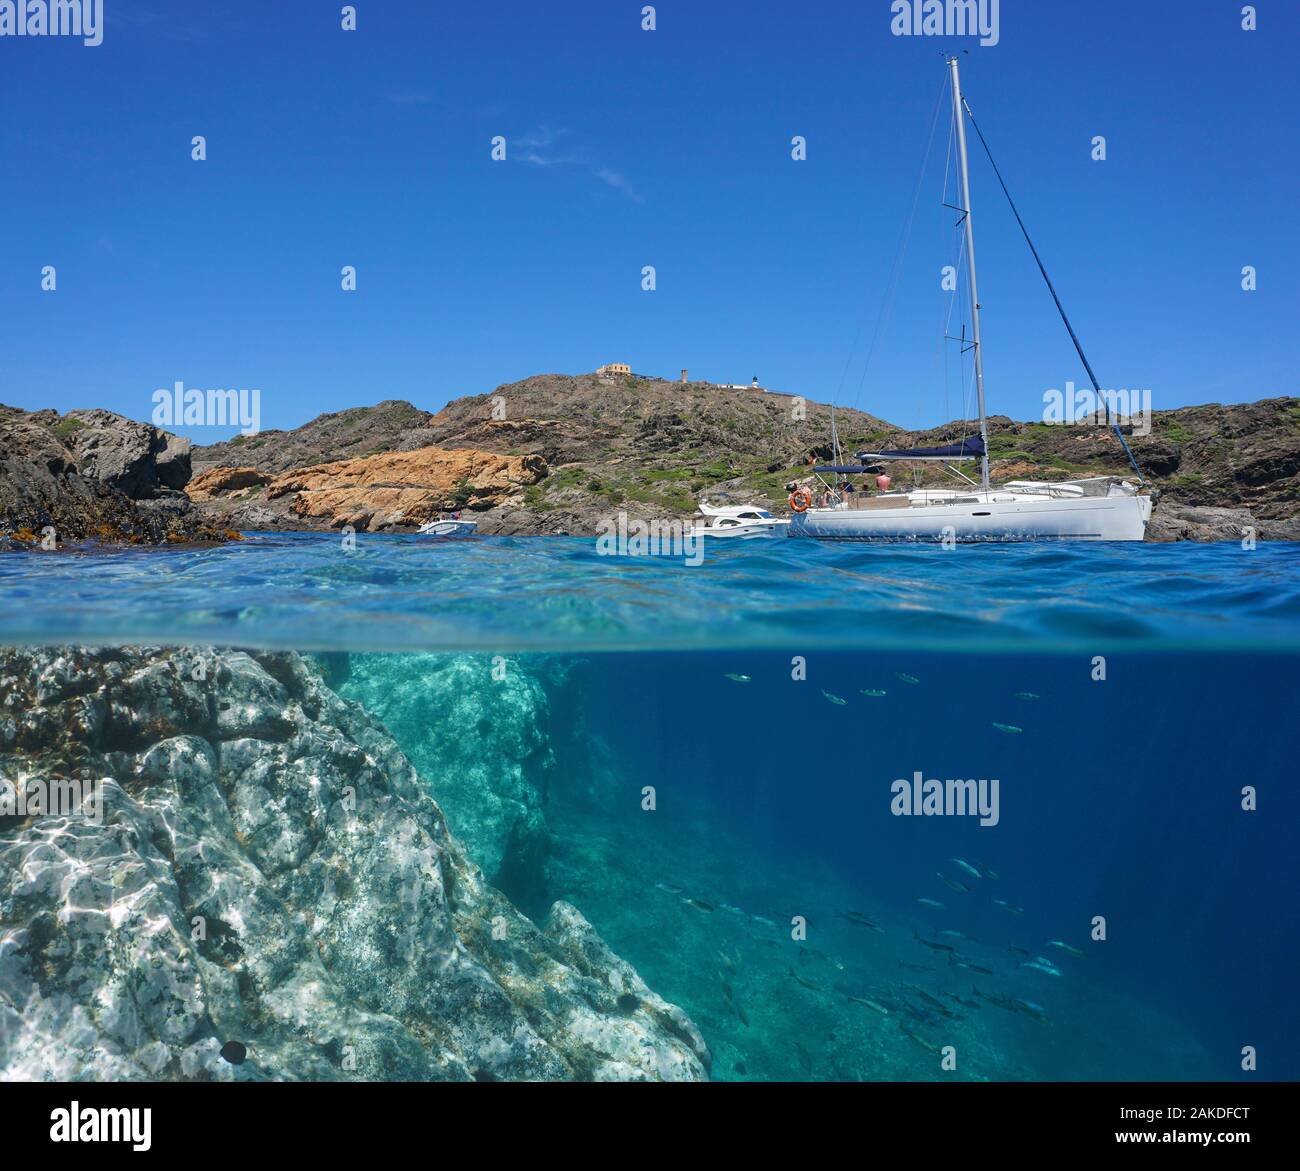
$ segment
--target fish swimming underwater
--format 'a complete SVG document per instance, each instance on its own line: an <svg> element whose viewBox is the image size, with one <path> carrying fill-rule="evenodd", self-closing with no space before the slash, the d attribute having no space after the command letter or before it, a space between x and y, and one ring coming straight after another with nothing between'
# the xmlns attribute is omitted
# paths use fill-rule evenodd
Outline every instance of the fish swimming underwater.
<svg viewBox="0 0 1300 1171"><path fill-rule="evenodd" d="M1082 958L1086 958L1086 953L1079 949L1061 941L1054 940L1048 942L1047 946L1056 948L1076 957Z"/></svg>
<svg viewBox="0 0 1300 1171"><path fill-rule="evenodd" d="M917 897L913 900L920 905L934 909L945 909L945 904L936 900L926 897Z"/></svg>
<svg viewBox="0 0 1300 1171"><path fill-rule="evenodd" d="M750 676L742 674L727 673L723 676L727 679L737 683L748 683L753 680Z"/></svg>
<svg viewBox="0 0 1300 1171"><path fill-rule="evenodd" d="M883 929L866 916L859 912L850 910L846 912L836 912L836 916L856 925L881 933Z"/></svg>
<svg viewBox="0 0 1300 1171"><path fill-rule="evenodd" d="M1031 961L1022 961L1018 967L1056 977L1061 977L1063 974L1061 970L1042 957L1037 957Z"/></svg>
<svg viewBox="0 0 1300 1171"><path fill-rule="evenodd" d="M954 857L949 860L972 877L977 879L982 877L981 872L974 866L963 859Z"/></svg>
<svg viewBox="0 0 1300 1171"><path fill-rule="evenodd" d="M1005 733L1012 734L1018 734L1024 730L1017 726L993 722L993 727Z"/></svg>
<svg viewBox="0 0 1300 1171"><path fill-rule="evenodd" d="M886 696L887 692L883 690L871 689L860 689L859 693L865 696L872 697L882 697Z"/></svg>
<svg viewBox="0 0 1300 1171"><path fill-rule="evenodd" d="M847 1000L853 1003L864 1005L883 1015L890 1015L890 1010L886 1007L871 999L847 995Z"/></svg>
<svg viewBox="0 0 1300 1171"><path fill-rule="evenodd" d="M950 945L925 939L914 931L914 940L924 946L932 950L937 951L951 953L956 950Z"/></svg>
<svg viewBox="0 0 1300 1171"><path fill-rule="evenodd" d="M968 958L954 952L949 958L949 965L988 975L995 975L993 970L975 963Z"/></svg>
<svg viewBox="0 0 1300 1171"><path fill-rule="evenodd" d="M788 966L788 970L791 977L804 988L817 992L823 991L819 986L805 979L798 974L792 966Z"/></svg>
<svg viewBox="0 0 1300 1171"><path fill-rule="evenodd" d="M1037 694L1030 692L1017 692L1014 697L1022 700L1031 701L1037 700L1040 698Z"/></svg>
<svg viewBox="0 0 1300 1171"><path fill-rule="evenodd" d="M702 912L709 913L713 913L715 909L713 905L701 899L691 897L687 897L682 900L694 908Z"/></svg>
<svg viewBox="0 0 1300 1171"><path fill-rule="evenodd" d="M848 703L846 700L823 689L821 694L831 703L840 706L844 706Z"/></svg>
<svg viewBox="0 0 1300 1171"><path fill-rule="evenodd" d="M921 681L916 677L907 673L897 672L894 674L901 681L910 685L918 685Z"/></svg>
<svg viewBox="0 0 1300 1171"><path fill-rule="evenodd" d="M960 931L951 929L945 929L940 932L941 935L972 943L979 943L978 939Z"/></svg>
<svg viewBox="0 0 1300 1171"><path fill-rule="evenodd" d="M936 1048L931 1043L926 1041L922 1038L904 1026L900 1026L900 1030L904 1035L929 1052L933 1052Z"/></svg>
<svg viewBox="0 0 1300 1171"><path fill-rule="evenodd" d="M1021 907L1015 906L1001 899L993 899L993 903L1009 913L1017 915L1023 915L1025 910Z"/></svg>
<svg viewBox="0 0 1300 1171"><path fill-rule="evenodd" d="M952 889L962 893L969 893L970 888L954 880L948 878L940 872L936 872L936 876L946 885Z"/></svg>

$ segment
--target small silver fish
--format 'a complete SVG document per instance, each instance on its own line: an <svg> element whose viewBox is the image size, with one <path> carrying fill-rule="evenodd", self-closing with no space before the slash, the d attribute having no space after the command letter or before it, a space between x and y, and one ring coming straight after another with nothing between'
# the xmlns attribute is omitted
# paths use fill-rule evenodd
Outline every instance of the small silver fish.
<svg viewBox="0 0 1300 1171"><path fill-rule="evenodd" d="M1012 734L1019 734L1024 730L1019 727L1012 725L995 722L992 725L997 729L1005 733Z"/></svg>
<svg viewBox="0 0 1300 1171"><path fill-rule="evenodd" d="M905 683L912 685L918 685L921 681L916 677L907 673L897 672L895 674L898 679Z"/></svg>
<svg viewBox="0 0 1300 1171"><path fill-rule="evenodd" d="M736 683L748 683L752 681L750 676L742 674L726 673L724 677Z"/></svg>
<svg viewBox="0 0 1300 1171"><path fill-rule="evenodd" d="M1015 698L1028 701L1038 700L1040 698L1037 694L1030 692L1015 692Z"/></svg>
<svg viewBox="0 0 1300 1171"><path fill-rule="evenodd" d="M913 900L920 905L935 909L944 909L944 904L936 900L926 897L917 897Z"/></svg>
<svg viewBox="0 0 1300 1171"><path fill-rule="evenodd" d="M1024 909L1010 904L1004 900L998 899L993 899L994 904L1007 911L1013 914L1020 915L1024 915Z"/></svg>
<svg viewBox="0 0 1300 1171"><path fill-rule="evenodd" d="M1053 940L1048 942L1047 946L1057 948L1077 957L1086 958L1085 952L1062 941Z"/></svg>
<svg viewBox="0 0 1300 1171"><path fill-rule="evenodd" d="M981 877L980 871L975 867L963 859L954 857L949 859L972 877L977 878Z"/></svg>
<svg viewBox="0 0 1300 1171"><path fill-rule="evenodd" d="M873 689L860 689L860 694L870 697L882 697L886 696L887 692L883 690Z"/></svg>
<svg viewBox="0 0 1300 1171"><path fill-rule="evenodd" d="M840 697L828 692L823 689L822 694L830 703L841 706L846 705L847 701Z"/></svg>

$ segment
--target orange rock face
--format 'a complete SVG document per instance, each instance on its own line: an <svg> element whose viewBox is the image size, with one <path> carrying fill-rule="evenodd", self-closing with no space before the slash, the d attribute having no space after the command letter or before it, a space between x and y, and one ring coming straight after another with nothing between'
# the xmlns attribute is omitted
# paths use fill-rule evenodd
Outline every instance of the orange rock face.
<svg viewBox="0 0 1300 1171"><path fill-rule="evenodd" d="M223 467L209 470L193 478L186 486L186 493L192 501L204 501L269 483L270 477L253 467Z"/></svg>
<svg viewBox="0 0 1300 1171"><path fill-rule="evenodd" d="M521 497L524 489L547 476L546 462L537 456L507 456L469 449L445 450L431 447L333 462L287 472L271 479L265 494L269 500L293 494L292 510L297 516L326 521L334 527L350 526L371 531L401 525L415 525L435 517L439 511L463 507L492 507Z"/></svg>

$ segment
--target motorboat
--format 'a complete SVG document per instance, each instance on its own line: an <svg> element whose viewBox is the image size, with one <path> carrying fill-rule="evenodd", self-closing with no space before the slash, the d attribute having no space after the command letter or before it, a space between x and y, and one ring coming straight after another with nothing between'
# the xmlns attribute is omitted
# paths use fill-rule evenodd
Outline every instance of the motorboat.
<svg viewBox="0 0 1300 1171"><path fill-rule="evenodd" d="M464 520L457 517L435 519L426 523L420 527L419 531L421 535L440 537L464 537L476 534L478 525L475 520Z"/></svg>
<svg viewBox="0 0 1300 1171"><path fill-rule="evenodd" d="M687 532L690 537L749 539L779 538L787 535L791 524L789 519L777 517L767 510L756 505L711 506L701 501L699 512L708 519L708 524L696 524Z"/></svg>

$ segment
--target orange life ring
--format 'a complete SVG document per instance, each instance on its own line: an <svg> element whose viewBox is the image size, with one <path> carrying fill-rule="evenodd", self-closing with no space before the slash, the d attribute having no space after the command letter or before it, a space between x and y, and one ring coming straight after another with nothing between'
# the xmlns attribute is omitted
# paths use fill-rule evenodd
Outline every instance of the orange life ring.
<svg viewBox="0 0 1300 1171"><path fill-rule="evenodd" d="M799 488L790 494L789 503L791 508L794 512L802 514L808 510L812 503L812 496L809 490L805 488Z"/></svg>

